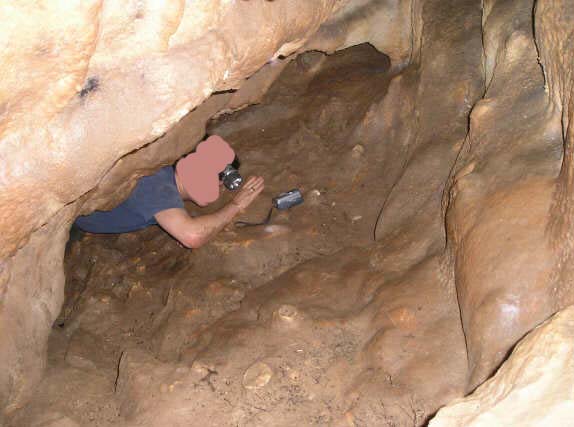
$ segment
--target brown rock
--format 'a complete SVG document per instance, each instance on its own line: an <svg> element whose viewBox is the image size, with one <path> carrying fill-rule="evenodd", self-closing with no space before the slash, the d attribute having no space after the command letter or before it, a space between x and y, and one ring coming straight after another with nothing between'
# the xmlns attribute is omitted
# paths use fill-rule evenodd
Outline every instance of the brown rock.
<svg viewBox="0 0 574 427"><path fill-rule="evenodd" d="M130 157L125 155L161 136L175 123L215 92L239 87L243 81L270 60L297 51L340 4L335 0L316 2L289 0L276 7L272 2L206 0L199 2L176 2L160 8L153 1L141 2L132 8L123 4L90 0L48 4L41 7L28 2L0 6L0 17L3 23L0 37L9 48L2 50L2 64L6 64L0 89L0 156L2 160L2 179L0 185L0 204L11 208L0 213L1 242L0 247L0 296L2 304L0 342L0 362L4 368L0 378L0 407L17 407L24 401L41 377L47 337L50 328L59 311L64 283L61 264L68 228L76 214L114 206L125 196L139 177L175 160L203 137L205 121L224 108L232 95L226 94L203 104L189 120L196 123L194 135L186 134L185 141L178 149L167 149L162 140ZM257 34L261 44L254 43L253 33ZM81 197L95 188L88 198Z"/></svg>
<svg viewBox="0 0 574 427"><path fill-rule="evenodd" d="M492 426L519 427L565 426L574 425L574 307L569 307L551 318L526 336L517 346L509 358L492 378L482 385L470 396L455 401L439 411L435 418L430 422L429 427L488 427Z"/></svg>

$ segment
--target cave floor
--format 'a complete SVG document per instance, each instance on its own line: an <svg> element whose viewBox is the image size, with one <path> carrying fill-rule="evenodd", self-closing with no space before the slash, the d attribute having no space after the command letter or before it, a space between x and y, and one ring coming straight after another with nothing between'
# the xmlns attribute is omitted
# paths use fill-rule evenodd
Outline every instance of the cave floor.
<svg viewBox="0 0 574 427"><path fill-rule="evenodd" d="M241 157L243 175L257 174L265 177L265 192L240 220L256 221L266 216L272 196L297 187L304 193L305 204L274 214L270 225L241 229L229 225L213 242L198 250L186 250L157 227L122 235L86 235L81 241L71 243L65 265L67 277L65 305L51 335L46 376L29 405L11 416L8 426L56 426L191 425L196 426L377 425L419 425L448 399L462 394L466 372L464 342L456 303L440 284L440 264L429 249L423 259L418 249L431 247L425 234L416 245L407 245L399 234L374 243L373 232L381 206L393 182L379 159L393 156L393 149L384 143L392 125L373 136L372 128L382 128L374 108L384 102L389 82L389 60L367 44L327 56L313 51L295 58L285 69L260 104L213 120L208 131L228 138ZM226 193L218 205L204 211L216 209L231 198ZM189 205L192 214L202 214L202 210Z"/></svg>

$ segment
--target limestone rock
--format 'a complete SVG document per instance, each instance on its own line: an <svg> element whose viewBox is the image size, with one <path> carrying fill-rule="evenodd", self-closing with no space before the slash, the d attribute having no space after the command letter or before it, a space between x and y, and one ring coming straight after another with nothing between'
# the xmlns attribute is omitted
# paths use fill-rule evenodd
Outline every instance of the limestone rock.
<svg viewBox="0 0 574 427"><path fill-rule="evenodd" d="M459 151L459 155L448 182L443 201L446 215L448 250L448 274L455 282L467 346L470 375L467 393L492 375L517 341L572 298L573 294L568 280L557 280L558 264L564 261L559 250L571 240L566 232L557 238L550 233L554 219L573 216L556 207L557 183L563 142L560 117L544 88L545 82L536 49L539 35L532 11L533 2L508 2L493 1L485 3L483 18L485 82L486 91L483 98L476 103L470 115L470 131Z"/></svg>
<svg viewBox="0 0 574 427"><path fill-rule="evenodd" d="M305 113L285 111L281 127L295 123L302 127L285 139L278 133L272 145L286 150L291 161L272 178L277 183L300 183L293 167L304 144L315 148L303 154L306 168L324 172L302 184L319 191L301 209L315 210L294 227L298 211L275 216L279 224L240 235L231 230L213 247L192 256L196 264L265 288L243 294L228 293L216 284L203 293L178 294L178 301L164 306L144 294L163 294L152 277L153 265L130 264L145 286L111 293L127 305L116 311L106 300L83 313L80 329L99 336L88 344L79 335L67 354L80 379L111 365L115 381L117 358L100 365L85 351L99 340L127 328L113 340L123 346L134 331L119 311L155 301L156 308L142 313L153 326L160 351L124 351L113 398L122 401L121 417L137 426L220 425L228 419L238 425L420 425L444 403L481 383L495 371L517 340L574 297L574 121L571 43L573 0L179 0L168 3L159 1L95 1L5 2L0 7L3 80L0 82L0 409L21 407L41 379L47 338L63 299L62 260L68 227L78 214L115 206L139 177L172 162L191 148L205 133L205 121L222 112L256 102L287 61L281 58L301 49L334 49L368 40L389 55L398 74L388 75L388 60L370 62L374 52L363 49L359 60L344 69L330 66L321 53L299 60L293 75L305 74L305 96L292 85L283 86L283 98L305 98ZM539 355L526 340L514 353L521 366L502 368L501 394L494 380L484 387L490 411L475 422L508 415L501 424L513 422L508 397L517 397L530 403L515 419L563 424L559 394L572 394L569 387L540 370L554 365L567 382L570 350L560 344L567 334L550 333L541 346L556 353ZM279 109L263 110L246 131L253 142L251 164L260 165L259 135L278 131L266 123ZM349 236L361 227L370 241L339 246L325 240L326 229ZM182 286L188 256L179 257L167 269ZM183 298L197 295L212 302L210 310L188 305ZM369 205L365 212L342 208L358 195ZM524 414L548 403L548 420ZM265 64L246 86L248 93L230 93ZM299 243L312 236L317 242L299 253ZM349 161L328 165L340 150ZM313 223L318 212L326 213L321 223Z"/></svg>
<svg viewBox="0 0 574 427"><path fill-rule="evenodd" d="M407 64L416 49L416 34L413 30L414 21L418 19L416 2L399 0L374 1L370 0L355 0L346 3L321 29L316 37L310 42L309 47L330 50L338 48L352 46L367 41L390 57L393 67L401 68Z"/></svg>
<svg viewBox="0 0 574 427"><path fill-rule="evenodd" d="M282 2L213 0L160 2L154 1L61 1L42 3L28 1L3 3L0 7L0 34L2 73L0 85L0 155L2 166L0 185L0 204L8 208L0 211L0 297L1 307L0 360L4 368L0 376L0 407L16 408L25 400L41 377L48 333L62 303L64 281L61 263L68 228L77 214L113 206L125 197L137 179L161 165L171 163L203 137L205 121L224 108L232 96L227 93L209 100L195 110L189 121L195 122L195 131L173 141L169 150L160 136L214 92L239 88L244 80L270 61L297 51L344 2L340 0L287 0ZM253 100L253 96L230 102L237 107ZM152 147L124 157L154 140Z"/></svg>
<svg viewBox="0 0 574 427"><path fill-rule="evenodd" d="M0 96L1 111L0 134L4 171L0 194L1 204L19 206L21 216L1 214L0 226L4 230L0 256L12 255L30 234L61 208L95 186L118 158L160 136L213 92L239 87L242 81L272 59L290 54L303 46L305 42L336 9L339 0L312 2L289 0L277 5L272 2L203 0L170 2L168 6L151 0L142 2L57 1L40 8L28 2L12 3L0 8L0 20L11 24L2 27L0 39L11 48L2 52L2 63L11 65L4 70Z"/></svg>
<svg viewBox="0 0 574 427"><path fill-rule="evenodd" d="M458 399L439 411L435 418L430 422L429 427L489 427L493 426L518 427L549 427L574 425L574 305L556 315L529 334L519 343L508 360L504 363L494 377L481 386L471 395L463 399Z"/></svg>

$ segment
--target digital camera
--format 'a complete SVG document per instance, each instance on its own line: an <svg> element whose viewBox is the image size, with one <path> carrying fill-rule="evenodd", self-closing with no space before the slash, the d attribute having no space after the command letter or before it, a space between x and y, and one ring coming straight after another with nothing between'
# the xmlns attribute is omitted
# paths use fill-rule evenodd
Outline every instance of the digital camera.
<svg viewBox="0 0 574 427"><path fill-rule="evenodd" d="M240 166L240 161L236 155L232 163L228 164L223 171L219 173L219 179L224 185L228 190L233 191L237 190L243 183L243 179L238 170Z"/></svg>
<svg viewBox="0 0 574 427"><path fill-rule="evenodd" d="M293 190L283 193L273 199L272 202L274 207L279 210L285 210L297 205L301 204L304 200L300 190L294 188Z"/></svg>

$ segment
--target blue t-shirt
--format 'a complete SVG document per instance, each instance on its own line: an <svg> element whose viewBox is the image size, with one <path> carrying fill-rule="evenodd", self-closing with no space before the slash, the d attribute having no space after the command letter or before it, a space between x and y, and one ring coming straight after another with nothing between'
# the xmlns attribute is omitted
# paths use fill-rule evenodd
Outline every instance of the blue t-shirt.
<svg viewBox="0 0 574 427"><path fill-rule="evenodd" d="M164 210L174 208L185 208L175 181L175 172L173 166L168 166L161 169L153 175L142 177L128 198L115 208L109 211L97 211L89 215L80 217L76 219L75 225L82 230L93 233L121 233L135 231L157 223L154 216Z"/></svg>

